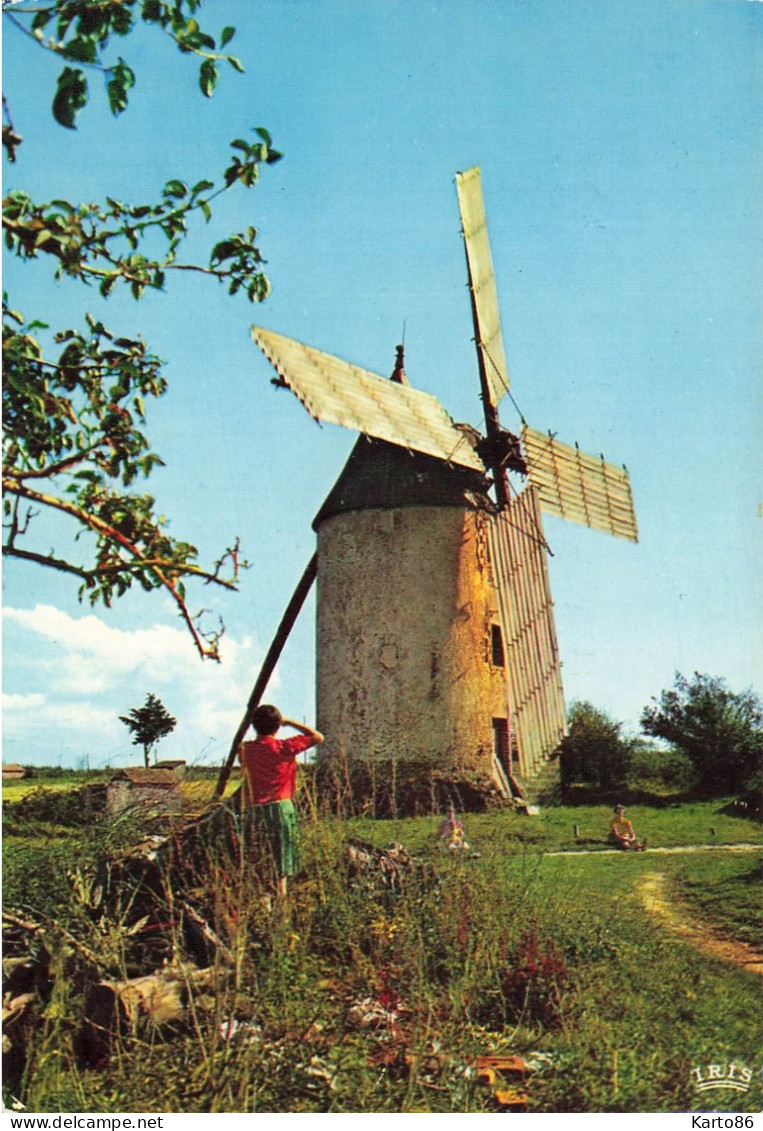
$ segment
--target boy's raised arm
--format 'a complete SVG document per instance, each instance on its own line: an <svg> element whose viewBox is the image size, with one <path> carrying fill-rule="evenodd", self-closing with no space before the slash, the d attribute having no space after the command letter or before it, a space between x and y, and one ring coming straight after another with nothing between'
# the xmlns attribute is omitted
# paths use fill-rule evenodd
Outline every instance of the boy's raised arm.
<svg viewBox="0 0 763 1131"><path fill-rule="evenodd" d="M324 736L318 731L306 725L287 718L283 718L281 726L289 726L306 735L312 738L316 745L324 743Z"/></svg>

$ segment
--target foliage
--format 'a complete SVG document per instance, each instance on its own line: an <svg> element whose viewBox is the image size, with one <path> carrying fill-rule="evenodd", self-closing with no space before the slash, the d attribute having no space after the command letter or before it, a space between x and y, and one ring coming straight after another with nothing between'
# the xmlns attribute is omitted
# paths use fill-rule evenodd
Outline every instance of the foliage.
<svg viewBox="0 0 763 1131"><path fill-rule="evenodd" d="M631 787L637 784L643 788L653 787L664 792L689 789L695 781L694 765L685 754L674 748L665 746L640 738L633 738L632 747L629 781Z"/></svg>
<svg viewBox="0 0 763 1131"><path fill-rule="evenodd" d="M209 569L198 566L196 546L167 535L165 517L156 512L152 495L135 491L135 484L162 463L143 431L147 398L160 398L167 388L161 361L136 334L118 334L86 312L83 327L51 329L45 318L29 318L3 297L3 348L5 360L3 478L5 529L3 554L79 577L81 595L107 606L136 582L145 590L162 589L171 596L201 656L217 659L220 629L201 628L200 614L192 614L186 603L185 578L234 589L241 563L235 540ZM194 272L222 282L232 296L240 291L255 303L265 298L269 288L254 228L212 241L207 263L182 259L180 252L195 220L212 221L215 198L237 186L252 188L262 166L280 160L267 130L257 127L252 138L235 138L221 180L202 179L191 185L176 176L166 182L158 201L127 203L112 195L97 203L76 203L57 197L39 204L20 188L11 188L2 205L6 248L21 262L47 257L56 276L97 288L103 298L124 287L138 300L149 291L163 291L174 272ZM205 97L213 94L221 60L241 71L239 59L224 52L236 29L223 28L218 45L194 18L201 0L108 0L95 4L81 0L54 0L28 11L3 3L5 18L67 64L60 73L51 112L59 125L72 129L89 96L85 69L103 72L112 113L122 113L137 79L125 60L104 61L114 38L130 36L138 18L148 27L170 37L182 53L200 58L200 88ZM62 517L72 531L94 538L91 561L75 561L72 552L51 550L48 531L38 547L29 546L30 529L40 514ZM9 158L15 162L21 141L10 119L3 136Z"/></svg>
<svg viewBox="0 0 763 1131"><path fill-rule="evenodd" d="M691 680L676 672L673 688L665 690L642 712L641 725L647 734L666 740L691 759L702 787L715 795L727 793L742 787L763 764L763 704L751 690L733 693L722 679L695 672Z"/></svg>
<svg viewBox="0 0 763 1131"><path fill-rule="evenodd" d="M48 824L67 827L81 827L89 825L104 811L104 784L86 786L79 789L51 788L39 783L20 796L3 802L3 820L5 832L9 834L29 832L35 827Z"/></svg>
<svg viewBox="0 0 763 1131"><path fill-rule="evenodd" d="M562 780L565 785L575 781L592 783L606 789L627 784L632 752L632 743L621 736L622 724L615 722L604 712L588 702L582 701L571 704L568 719L568 734L562 742L561 765Z"/></svg>
<svg viewBox="0 0 763 1131"><path fill-rule="evenodd" d="M175 728L177 721L166 709L159 699L153 693L149 693L143 706L131 709L127 716L119 716L120 720L131 730L133 745L143 745L145 765L148 769L151 750L160 740L171 733Z"/></svg>
<svg viewBox="0 0 763 1131"><path fill-rule="evenodd" d="M746 784L746 788L736 802L747 815L756 817L759 821L763 821L763 765L759 770L755 771Z"/></svg>
<svg viewBox="0 0 763 1131"><path fill-rule="evenodd" d="M261 876L210 845L194 873L194 898L206 898L219 938L230 950L229 978L190 993L185 1019L160 1028L139 1017L114 1036L109 1062L83 1072L74 1040L89 952L101 960L100 970L123 971L145 934L139 920L89 917L77 909L77 886L65 881L65 853L59 852L56 890L35 889L35 896L50 898L59 926L46 919L42 936L51 953L49 983L38 991L40 1023L21 1097L29 1111L344 1112L495 1112L492 1090L477 1081L473 1060L482 1055L544 1055L549 1059L526 1080L531 1112L699 1111L709 1100L691 1091L691 1066L727 1056L747 1062L760 1037L759 991L752 976L707 959L687 944L670 939L642 907L639 887L655 863L646 856L545 856L531 851L514 833L534 823L509 812L470 816L468 833L481 856L455 859L438 848L438 817L386 821L304 820L306 875L295 883L288 907L267 909ZM347 882L341 847L349 832L380 845L400 838L419 860L395 898L382 900ZM745 883L749 855L662 856L658 867L699 891ZM181 891L168 892L162 923L180 954L185 942L177 926ZM374 997L391 1019L365 1028L353 1021L353 1005ZM756 1111L763 1097L757 1075L748 1094L723 1096L729 1110ZM552 816L546 847L580 814L562 809ZM28 844L12 878L14 895L35 862ZM669 836L671 822L682 828L679 809L654 814ZM486 1013L486 1006L504 992L507 1002ZM40 862L55 843L36 847ZM743 897L733 905L746 916Z"/></svg>
<svg viewBox="0 0 763 1131"><path fill-rule="evenodd" d="M117 818L106 818L103 798L88 793L87 786L84 790L60 791L38 789L18 802L4 805L3 874L3 897L5 906L21 908L65 922L74 921L81 917L82 910L73 894L72 877L77 869L95 869L109 852L121 850L133 843L145 832L133 814L126 812Z"/></svg>
<svg viewBox="0 0 763 1131"><path fill-rule="evenodd" d="M135 29L137 16L146 24L161 30L183 52L200 58L199 85L204 96L211 97L218 80L220 62L226 62L238 71L243 70L240 59L223 51L235 34L235 27L225 27L220 36L219 51L215 39L200 27L195 15L202 5L202 0L102 0L50 0L33 8L31 22L24 22L20 17L30 14L29 10L14 8L16 0L3 0L3 13L16 29L31 37L43 48L58 56L67 63L58 75L52 109L55 120L66 128L76 128L76 117L88 102L89 86L85 69L103 76L110 110L116 117L126 109L130 90L136 85L136 74L122 57L107 64L102 58L113 37L126 38ZM3 143L10 158L14 160L21 141L10 122L3 129ZM46 37L46 29L55 33Z"/></svg>

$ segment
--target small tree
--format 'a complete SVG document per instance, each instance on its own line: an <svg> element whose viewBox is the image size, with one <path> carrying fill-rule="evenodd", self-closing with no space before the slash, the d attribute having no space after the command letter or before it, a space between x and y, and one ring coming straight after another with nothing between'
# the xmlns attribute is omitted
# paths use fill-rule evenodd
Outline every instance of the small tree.
<svg viewBox="0 0 763 1131"><path fill-rule="evenodd" d="M148 693L144 706L131 709L128 716L119 716L120 720L129 728L133 735L133 745L143 745L145 766L149 768L149 759L151 751L158 741L172 732L176 726L177 720L171 716L159 699L155 695Z"/></svg>
<svg viewBox="0 0 763 1131"><path fill-rule="evenodd" d="M665 739L691 759L697 772L700 787L711 793L722 794L741 788L760 768L763 762L763 703L752 690L735 693L728 689L723 679L696 672L691 680L676 672L673 687L664 691L642 712L641 725L646 734Z"/></svg>
<svg viewBox="0 0 763 1131"><path fill-rule="evenodd" d="M627 785L632 749L632 744L621 736L622 724L614 721L604 712L588 702L573 702L570 708L568 722L569 732L562 744L561 769L563 783L568 784L574 781L591 783L605 789Z"/></svg>

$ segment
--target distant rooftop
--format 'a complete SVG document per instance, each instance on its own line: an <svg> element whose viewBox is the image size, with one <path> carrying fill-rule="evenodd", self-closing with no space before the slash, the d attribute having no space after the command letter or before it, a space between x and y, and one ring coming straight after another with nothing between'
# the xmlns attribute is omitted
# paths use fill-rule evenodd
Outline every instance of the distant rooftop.
<svg viewBox="0 0 763 1131"><path fill-rule="evenodd" d="M175 786L179 783L175 773L170 769L136 767L121 769L115 772L110 781L128 781L132 784L138 785Z"/></svg>

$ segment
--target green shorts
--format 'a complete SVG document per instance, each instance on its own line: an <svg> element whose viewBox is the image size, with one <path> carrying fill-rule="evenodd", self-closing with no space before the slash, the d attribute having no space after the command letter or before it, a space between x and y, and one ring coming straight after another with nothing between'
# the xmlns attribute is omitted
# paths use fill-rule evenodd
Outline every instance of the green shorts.
<svg viewBox="0 0 763 1131"><path fill-rule="evenodd" d="M301 871L301 850L298 817L293 800L282 800L270 803L252 806L245 810L244 819L244 827L247 837L253 834L264 838L270 849L278 876L293 876Z"/></svg>

